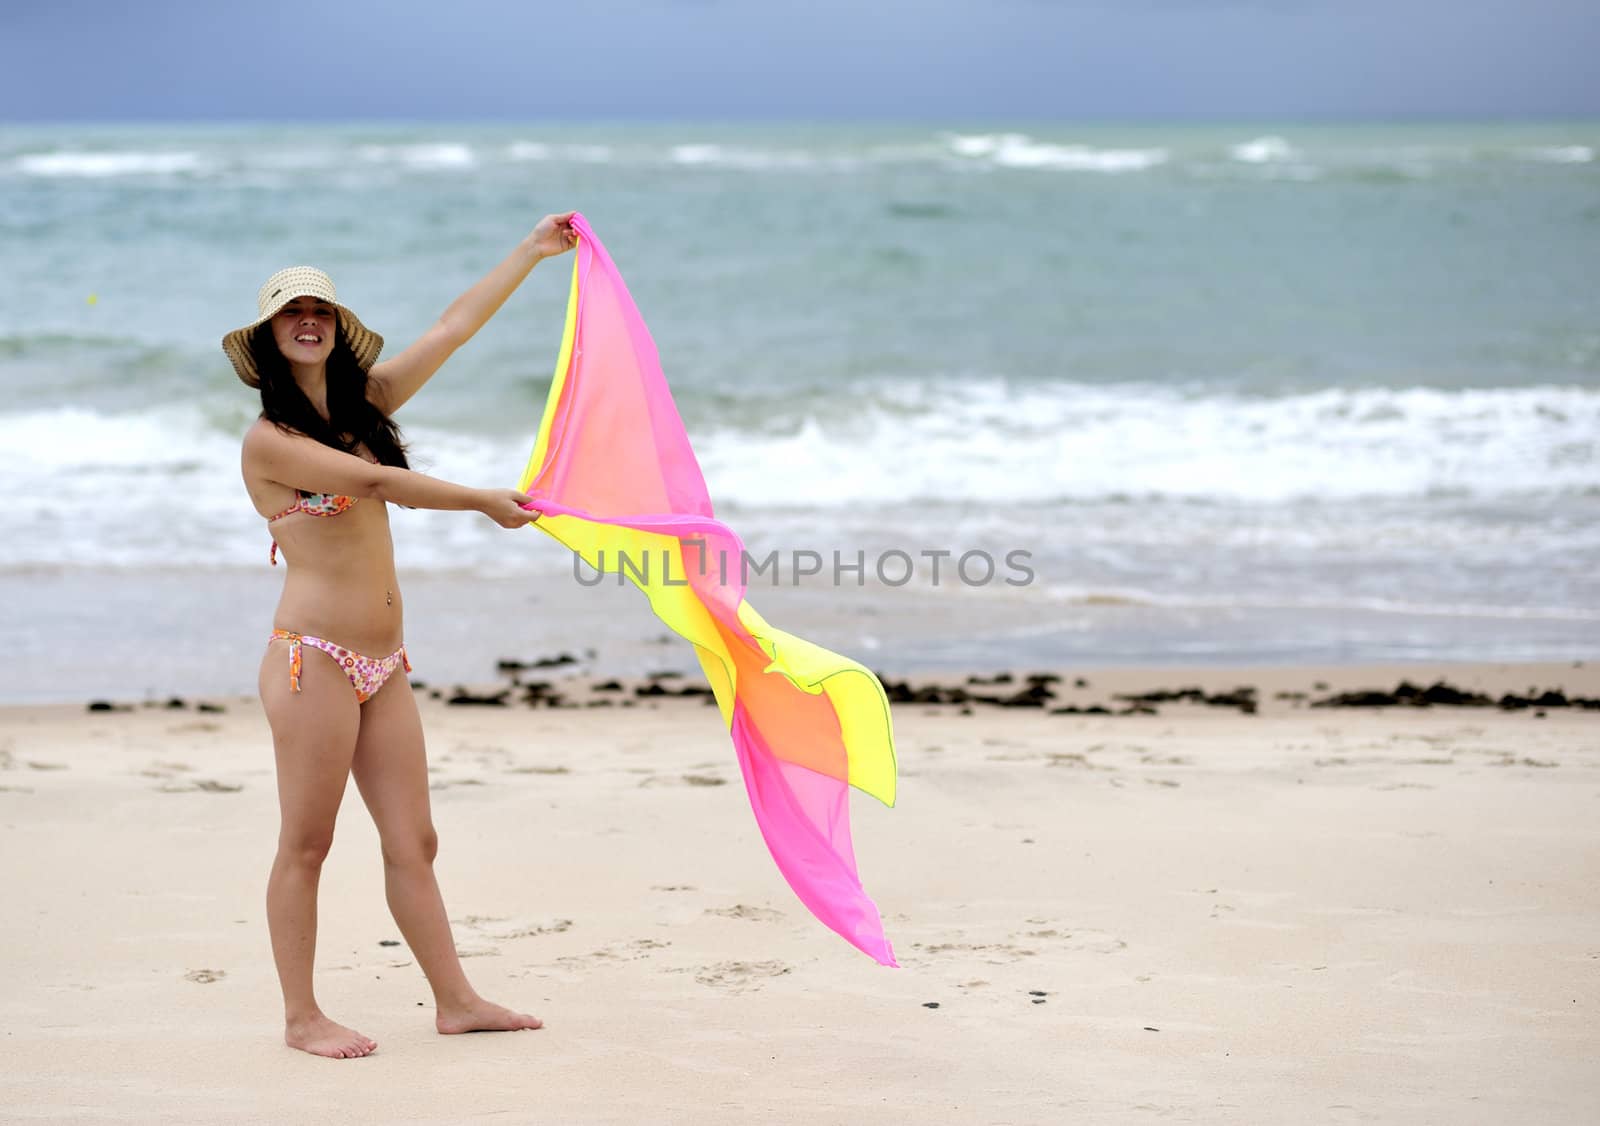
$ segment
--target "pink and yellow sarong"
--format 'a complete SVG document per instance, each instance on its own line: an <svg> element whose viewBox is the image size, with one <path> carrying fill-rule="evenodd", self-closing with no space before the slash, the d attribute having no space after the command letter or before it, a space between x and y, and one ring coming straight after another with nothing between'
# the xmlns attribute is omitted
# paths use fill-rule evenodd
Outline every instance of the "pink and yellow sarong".
<svg viewBox="0 0 1600 1126"><path fill-rule="evenodd" d="M571 221L578 236L562 346L535 446L519 484L543 515L536 525L602 572L622 571L643 591L660 620L691 642L728 727L760 831L778 867L797 895L819 920L884 965L897 965L876 908L858 879L849 824L848 791L851 786L893 806L897 775L889 705L878 679L864 666L769 625L745 599L742 540L715 517L705 483L661 369L653 341L614 263L581 214ZM645 574L636 566L642 558L652 562Z"/></svg>

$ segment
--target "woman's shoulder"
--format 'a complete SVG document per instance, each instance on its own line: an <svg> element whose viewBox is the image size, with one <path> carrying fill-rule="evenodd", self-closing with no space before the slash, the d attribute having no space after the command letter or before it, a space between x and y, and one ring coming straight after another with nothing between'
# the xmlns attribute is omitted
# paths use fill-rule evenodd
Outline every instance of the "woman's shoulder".
<svg viewBox="0 0 1600 1126"><path fill-rule="evenodd" d="M254 453L260 452L263 446L272 443L274 437L278 432L277 428L264 417L257 417L245 430L242 437L243 454L248 458Z"/></svg>
<svg viewBox="0 0 1600 1126"><path fill-rule="evenodd" d="M251 463L267 459L277 461L283 458L302 456L303 442L312 441L298 431L288 429L262 417L255 420L245 431L242 440L242 459L247 470ZM365 443L358 443L349 451L377 465L382 463L369 449Z"/></svg>
<svg viewBox="0 0 1600 1126"><path fill-rule="evenodd" d="M268 463L276 463L287 455L292 455L292 435L263 416L253 421L243 434L241 446L241 463L247 474L254 466L258 470Z"/></svg>

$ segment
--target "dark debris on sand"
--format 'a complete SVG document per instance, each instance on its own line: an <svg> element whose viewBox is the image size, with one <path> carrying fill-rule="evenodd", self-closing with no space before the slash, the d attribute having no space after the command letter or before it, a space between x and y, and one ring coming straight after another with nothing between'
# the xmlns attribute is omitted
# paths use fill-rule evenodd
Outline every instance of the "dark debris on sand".
<svg viewBox="0 0 1600 1126"><path fill-rule="evenodd" d="M966 678L965 687L933 683L916 685L877 673L891 704L955 705L960 715L974 715L974 705L1012 709L1040 709L1051 715L1154 715L1158 712L1148 701L1129 697L1129 706L1117 712L1102 704L1050 706L1059 698L1053 686L1062 683L1062 677L1054 673L1029 673L1018 676L1007 670L988 676L973 675ZM1078 677L1073 684L1078 688L1087 687L1087 681ZM976 689L1001 687L1004 691L981 691Z"/></svg>
<svg viewBox="0 0 1600 1126"><path fill-rule="evenodd" d="M500 659L497 663L497 672L514 675L518 672L567 666L579 663L579 658L568 652L563 652L551 657L542 657L529 661L507 658Z"/></svg>
<svg viewBox="0 0 1600 1126"><path fill-rule="evenodd" d="M86 703L85 710L91 713L126 713L134 710L134 705L129 703L118 703L102 699L95 699ZM147 708L162 708L170 710L182 710L190 706L182 698L174 697L164 702L147 701L142 705ZM195 706L199 713L218 714L225 713L227 709L224 705L210 702L200 702Z"/></svg>
<svg viewBox="0 0 1600 1126"><path fill-rule="evenodd" d="M1560 688L1542 690L1530 686L1526 695L1507 693L1496 699L1484 693L1464 690L1441 680L1425 688L1403 679L1394 690L1363 689L1339 693L1312 701L1309 706L1320 708L1368 708L1411 707L1424 708L1437 706L1485 708L1495 707L1505 711L1557 708L1600 710L1600 698L1568 697Z"/></svg>
<svg viewBox="0 0 1600 1126"><path fill-rule="evenodd" d="M640 698L665 697L687 697L712 696L712 691L707 685L689 684L675 689L664 687L657 679L649 682L635 687L633 691L634 696ZM677 676L682 674L672 674Z"/></svg>
<svg viewBox="0 0 1600 1126"><path fill-rule="evenodd" d="M475 694L461 687L457 687L454 693L445 700L446 704L452 706L482 706L505 707L511 690L507 689L499 692L487 694Z"/></svg>
<svg viewBox="0 0 1600 1126"><path fill-rule="evenodd" d="M1208 692L1197 686L1160 687L1141 692L1112 694L1109 702L1066 702L1057 694L1064 677L1050 672L1019 673L1004 669L988 675L969 675L962 684L933 682L917 683L876 673L890 704L950 707L960 716L973 716L979 707L1035 710L1051 716L1157 716L1159 705L1180 704L1232 709L1246 715L1259 714L1259 694L1255 686L1241 685L1225 691ZM654 707L658 699L699 698L708 706L717 703L709 685L684 681L685 674L671 669L653 670L637 681L614 678L585 684L580 677L564 681L560 691L549 681L521 681L519 672L579 663L571 653L530 661L500 660L496 671L511 678L511 687L480 693L458 686L449 697L435 690L429 694L454 706L504 707L515 701L534 708ZM1313 697L1328 690L1327 682L1315 681L1312 691L1277 691L1273 700L1319 708L1452 707L1498 708L1505 711L1530 710L1540 717L1552 708L1600 710L1600 700L1568 695L1562 690L1529 688L1526 694L1507 693L1498 698L1457 687L1441 680L1425 687L1403 680L1393 690L1361 689ZM120 706L97 700L88 705L91 711L120 710ZM1090 686L1085 677L1074 677L1071 685L1080 691ZM165 707L187 707L185 702L173 698Z"/></svg>

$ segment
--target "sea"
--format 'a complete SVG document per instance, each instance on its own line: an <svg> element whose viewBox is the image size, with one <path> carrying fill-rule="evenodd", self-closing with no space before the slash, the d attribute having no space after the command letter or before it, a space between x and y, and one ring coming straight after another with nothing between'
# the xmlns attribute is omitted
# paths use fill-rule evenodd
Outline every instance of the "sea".
<svg viewBox="0 0 1600 1126"><path fill-rule="evenodd" d="M310 263L331 272L343 299L398 352L549 212L579 209L606 243L648 323L720 516L776 566L748 595L770 620L889 672L1036 667L1594 658L1600 637L1600 121L1540 123L1138 125L571 123L0 125L0 640L10 655L0 703L251 691L281 575L239 479L239 438L260 407L219 350L222 334L254 319L257 286L280 266ZM492 679L495 658L568 653L593 672L694 665L634 593L591 584L553 541L463 513L392 511L417 677ZM477 486L514 485L533 444L563 325L571 258L545 262L399 416L419 470Z"/></svg>

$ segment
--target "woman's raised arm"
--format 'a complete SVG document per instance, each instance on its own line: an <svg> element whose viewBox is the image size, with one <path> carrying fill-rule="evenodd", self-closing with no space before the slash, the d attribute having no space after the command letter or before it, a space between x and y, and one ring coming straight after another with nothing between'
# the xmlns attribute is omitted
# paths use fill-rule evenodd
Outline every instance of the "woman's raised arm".
<svg viewBox="0 0 1600 1126"><path fill-rule="evenodd" d="M472 337L493 315L542 258L558 255L575 246L576 238L571 226L572 212L545 216L505 259L458 298L418 340L397 355L374 365L370 373L381 408L390 415L410 399L460 346Z"/></svg>

